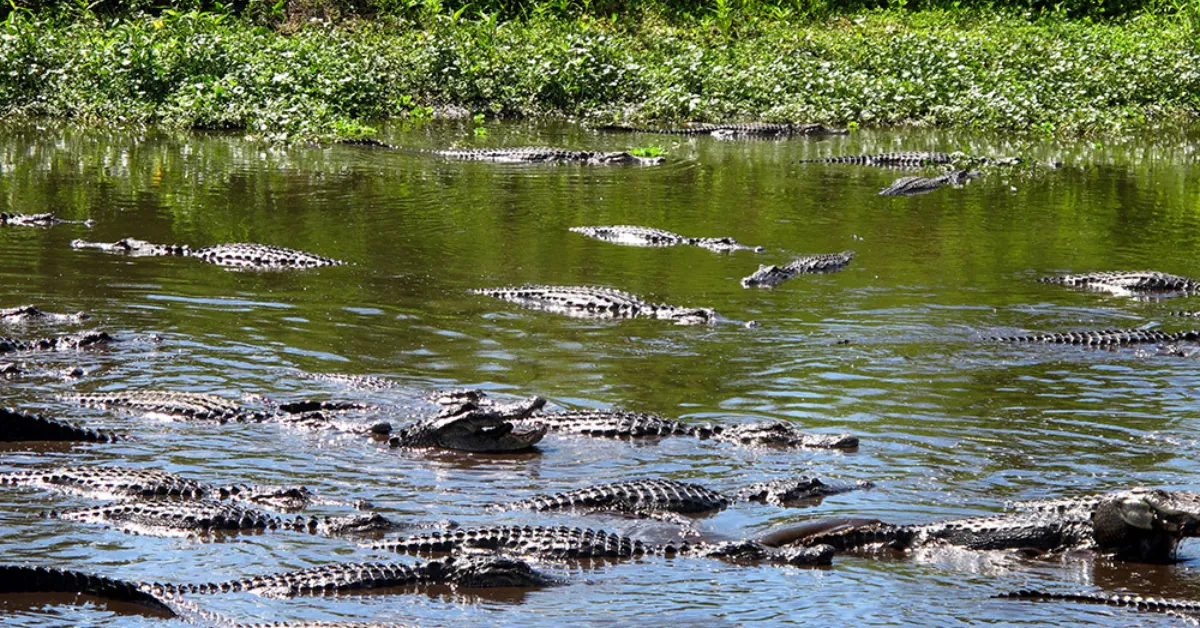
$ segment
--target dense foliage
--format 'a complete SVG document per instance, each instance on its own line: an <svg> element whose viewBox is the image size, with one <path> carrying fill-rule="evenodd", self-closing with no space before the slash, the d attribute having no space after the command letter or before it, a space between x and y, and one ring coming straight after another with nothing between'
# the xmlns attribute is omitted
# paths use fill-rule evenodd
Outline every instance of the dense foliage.
<svg viewBox="0 0 1200 628"><path fill-rule="evenodd" d="M287 9L284 3L196 4L240 13L168 9L146 0L146 12L110 16L101 3L90 9L12 10L0 29L0 106L2 114L161 123L184 127L243 129L276 139L369 133L371 120L427 115L445 104L491 115L559 115L607 119L788 120L867 124L935 124L1057 132L1107 131L1200 112L1200 50L1186 19L1147 14L1112 22L957 11L872 11L814 20L736 19L736 10L676 21L649 12L642 17L540 14L522 19L447 11L440 3L429 5L419 19L396 17L343 21L313 18L299 23L264 25L251 18ZM343 4L384 6L385 0ZM311 0L312 11L331 2ZM416 11L411 2L391 8Z"/></svg>

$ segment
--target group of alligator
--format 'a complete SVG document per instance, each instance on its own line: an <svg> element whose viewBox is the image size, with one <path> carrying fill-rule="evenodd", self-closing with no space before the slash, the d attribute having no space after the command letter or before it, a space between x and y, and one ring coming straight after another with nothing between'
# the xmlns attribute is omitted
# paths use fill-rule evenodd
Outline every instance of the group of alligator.
<svg viewBox="0 0 1200 628"><path fill-rule="evenodd" d="M691 517L721 510L737 501L753 501L781 506L803 503L871 485L842 485L808 477L782 478L726 494L692 483L655 478L607 483L495 505L496 511L571 511L656 519L681 525L681 540L658 544L601 530L565 527L497 525L462 529L447 521L421 531L376 513L329 517L274 515L261 508L291 513L319 503L370 510L371 504L328 500L301 487L215 485L157 470L94 465L44 467L0 474L0 484L66 492L111 502L90 508L48 511L45 516L73 522L104 524L140 534L204 535L281 530L328 535L372 535L363 548L422 557L420 563L335 563L316 568L220 582L178 584L123 581L64 569L17 565L0 566L0 592L67 592L141 604L158 612L209 625L242 625L201 609L184 596L243 591L275 596L321 595L444 584L460 587L539 587L561 582L523 561L621 560L646 556L714 558L741 564L828 565L839 551L875 554L931 547L1052 553L1092 551L1125 561L1170 562L1181 540L1200 535L1200 493L1140 488L1016 504L1011 514L903 526L856 518L821 519L737 541L696 540ZM484 454L531 450L549 433L623 439L686 437L736 445L852 449L860 443L853 434L809 434L784 421L722 425L686 423L649 414L621 411L547 410L540 396L503 404L476 390L445 390L429 398L442 408L436 414L400 425L375 419L381 408L361 403L307 400L279 403L257 396L244 403L213 395L162 390L130 390L74 394L64 399L84 406L170 419L223 423L274 422L306 429L329 429L355 433L395 448L447 449ZM474 292L541 310L590 318L654 318L689 324L719 321L715 310L652 303L611 287L535 286L481 288ZM254 270L303 269L342 265L342 261L275 246L240 243L199 248L126 239L109 244L74 240L72 247L138 256L183 256L230 268ZM13 409L0 409L0 441L116 442L130 437ZM1200 282L1156 271L1062 274L1041 281L1135 295L1200 292ZM610 243L651 247L691 245L722 253L763 250L726 237L688 237L647 226L575 226L574 232ZM560 161L590 164L658 162L632 154L534 148L435 151L448 158L529 163ZM996 338L1000 341L1094 345L1200 341L1200 333L1137 329L1086 331ZM773 287L798 274L832 272L848 267L855 252L801 256L782 266L764 265L741 281L744 287ZM1018 591L1002 597L1095 602L1200 617L1200 603L1095 594ZM117 342L101 330L25 340L0 337L0 356L46 351L73 351ZM709 134L720 138L808 136L841 132L817 125L701 125L665 131L677 134ZM960 163L968 158L941 153L889 153L814 161L890 167L922 167ZM887 195L920 193L975 177L975 171L953 170L935 177L905 177L883 192ZM30 305L0 311L0 324L84 322L87 314L50 314ZM388 380L356 375L302 374L360 389L390 388ZM0 225L47 226L62 222L50 214L4 214ZM1005 166L1020 160L980 158L971 163ZM392 148L375 141L358 144ZM378 538L396 530L403 536Z"/></svg>

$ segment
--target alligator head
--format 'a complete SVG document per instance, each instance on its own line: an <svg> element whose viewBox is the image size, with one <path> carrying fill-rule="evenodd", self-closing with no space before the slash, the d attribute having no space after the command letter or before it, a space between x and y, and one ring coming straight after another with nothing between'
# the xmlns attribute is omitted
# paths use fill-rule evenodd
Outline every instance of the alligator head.
<svg viewBox="0 0 1200 628"><path fill-rule="evenodd" d="M551 586L560 584L559 580L536 571L525 562L509 558L485 556L486 557L453 557L427 563L427 567L431 568L440 563L446 571L444 581L464 587L478 588L487 587L530 587Z"/></svg>
<svg viewBox="0 0 1200 628"><path fill-rule="evenodd" d="M80 239L73 240L70 245L75 249L97 249L105 252L141 256L189 255L189 248L185 245L165 245L153 243L133 238L125 238L118 241L109 243L101 242L91 242Z"/></svg>
<svg viewBox="0 0 1200 628"><path fill-rule="evenodd" d="M771 445L792 447L850 449L858 448L859 438L850 434L820 434L804 432L787 423L776 421L738 424L724 428L713 437L719 440L750 445Z"/></svg>
<svg viewBox="0 0 1200 628"><path fill-rule="evenodd" d="M781 506L807 501L817 502L823 497L859 489L867 489L875 487L873 483L860 480L854 484L828 484L817 478L801 476L800 477L781 479L757 483L738 492L739 499Z"/></svg>
<svg viewBox="0 0 1200 628"><path fill-rule="evenodd" d="M739 540L719 543L700 548L698 554L707 557L719 558L741 564L768 563L798 566L830 565L835 552L834 547L827 545L817 545L810 547L773 548L753 540Z"/></svg>
<svg viewBox="0 0 1200 628"><path fill-rule="evenodd" d="M1168 491L1157 489L1137 488L1113 494L1097 504L1092 514L1095 539L1099 550L1112 552L1118 559L1149 562L1173 562L1178 542L1183 538L1200 535L1200 494L1186 491Z"/></svg>
<svg viewBox="0 0 1200 628"><path fill-rule="evenodd" d="M598 161L603 163L622 164L645 165L659 165L665 163L665 158L660 156L656 157L644 157L635 155L629 152L621 151L623 152L601 153Z"/></svg>
<svg viewBox="0 0 1200 628"><path fill-rule="evenodd" d="M548 428L539 425L531 429L517 430L512 422L528 418L531 414L545 405L545 399L535 396L524 401L512 404L482 404L469 402L449 406L434 419L413 424L399 429L389 441L392 447L422 447L450 449L483 453L497 453L527 450L543 438Z"/></svg>

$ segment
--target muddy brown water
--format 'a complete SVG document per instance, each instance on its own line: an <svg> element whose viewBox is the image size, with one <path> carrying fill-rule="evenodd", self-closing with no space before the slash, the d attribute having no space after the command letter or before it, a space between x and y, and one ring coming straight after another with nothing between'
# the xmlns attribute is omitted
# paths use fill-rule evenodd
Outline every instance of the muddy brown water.
<svg viewBox="0 0 1200 628"><path fill-rule="evenodd" d="M406 146L551 144L596 150L661 144L670 160L662 167L625 168L454 163L418 154L346 147L270 147L233 136L30 125L0 127L0 211L43 212L96 221L95 227L0 228L0 308L30 303L54 312L89 311L95 325L129 341L107 350L18 357L34 374L0 380L0 403L132 433L138 440L108 445L0 449L0 470L55 464L117 464L164 469L209 482L301 483L331 498L369 500L391 518L414 522L579 524L664 541L677 533L667 524L599 517L494 512L489 504L606 481L647 477L693 480L725 491L792 473L879 485L798 510L743 504L697 522L707 536L732 539L823 516L864 516L910 523L1001 512L1005 502L1143 485L1198 489L1200 357L1160 355L1151 347L1112 350L988 344L998 334L1157 325L1170 331L1200 326L1167 312L1200 308L1198 300L1139 301L1035 283L1052 272L1147 268L1200 277L1200 178L1195 135L1170 133L1125 140L1012 141L999 136L929 131L866 132L820 141L747 142L596 134L572 125L491 125L485 139L454 123L385 130L383 139ZM733 566L713 560L656 558L594 565L538 564L569 584L528 592L428 590L400 594L275 600L240 594L196 598L204 607L241 620L385 619L423 625L848 625L1168 625L1176 620L1117 609L993 600L990 595L1015 588L1097 589L1200 599L1200 543L1184 542L1176 565L1120 564L1084 555L1035 560L1007 554L927 552L900 557L838 557L830 569ZM289 399L316 397L379 402L393 421L434 411L419 394L448 385L481 387L504 399L543 394L555 407L632 409L695 421L787 420L814 432L855 432L863 441L857 452L741 448L680 438L636 443L548 436L534 455L494 456L388 450L361 437L306 432L279 426L165 422L76 407L57 398L62 393L148 387ZM350 540L286 532L202 540L138 536L39 516L52 508L92 505L86 499L7 487L0 495L2 561L68 567L139 581L209 581L352 560L410 560L359 548ZM557 316L470 294L468 289L522 283L607 285L672 304L714 308L730 321L758 321L760 326L679 327L653 320L597 321ZM906 199L875 195L903 173L860 167L792 164L797 159L865 152L944 149L1062 161L1059 170L989 174L964 186ZM73 238L112 241L127 236L199 246L240 240L276 244L345 260L353 265L298 273L238 273L180 258L128 258L69 248ZM0 606L4 625L161 625L122 606L19 597ZM615 246L569 232L569 226L637 223L695 236L730 236L768 251L721 256L695 247L650 249ZM858 255L841 274L797 277L773 290L745 290L737 282L760 264L846 249ZM369 393L295 377L296 371L374 374L397 382L393 390ZM73 327L4 328L3 334L29 338ZM36 374L77 365L87 372L78 380Z"/></svg>

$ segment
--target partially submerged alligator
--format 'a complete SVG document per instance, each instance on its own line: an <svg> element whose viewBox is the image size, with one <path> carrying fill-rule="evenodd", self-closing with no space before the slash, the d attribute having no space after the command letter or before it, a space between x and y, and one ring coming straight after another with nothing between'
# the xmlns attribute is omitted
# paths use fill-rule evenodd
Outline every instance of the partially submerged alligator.
<svg viewBox="0 0 1200 628"><path fill-rule="evenodd" d="M573 227L568 230L603 241L632 246L655 247L667 247L681 245L691 245L721 253L728 253L740 250L751 250L759 253L764 250L762 246L753 247L742 245L731 237L708 238L687 237L667 231L655 228L627 225L614 225L612 226L591 226Z"/></svg>
<svg viewBox="0 0 1200 628"><path fill-rule="evenodd" d="M871 166L899 169L916 169L934 166L945 166L957 164L971 164L1005 166L1019 165L1023 161L1017 157L997 158L973 157L961 152L946 153L938 152L907 151L822 158L799 160L794 163L811 164L817 163Z"/></svg>
<svg viewBox="0 0 1200 628"><path fill-rule="evenodd" d="M123 531L141 534L169 536L210 534L224 532L262 532L274 530L288 530L328 535L363 534L396 530L402 526L377 513L332 517L313 517L297 516L288 518L271 515L248 507L224 502L202 499L187 501L140 500L87 508L49 512L48 517L87 523L97 523L111 525Z"/></svg>
<svg viewBox="0 0 1200 628"><path fill-rule="evenodd" d="M596 165L656 165L664 163L665 159L661 157L641 157L625 151L611 152L573 150L555 147L514 147L512 148L476 148L433 150L431 154L450 159L510 163L570 163Z"/></svg>
<svg viewBox="0 0 1200 628"><path fill-rule="evenodd" d="M737 541L717 543L685 542L656 545L605 531L559 526L490 526L480 528L451 530L369 543L364 547L420 556L447 554L484 550L545 559L570 560L625 559L647 556L675 556L680 555L721 558L736 562L765 562L798 566L830 564L834 550L830 546L774 549L752 541Z"/></svg>
<svg viewBox="0 0 1200 628"><path fill-rule="evenodd" d="M124 440L124 436L100 430L89 429L40 415L23 412L9 408L0 408L0 442L48 441L109 443Z"/></svg>
<svg viewBox="0 0 1200 628"><path fill-rule="evenodd" d="M929 193L946 185L959 186L982 175L979 171L954 170L934 177L911 176L900 178L877 194L881 196L911 196Z"/></svg>
<svg viewBox="0 0 1200 628"><path fill-rule="evenodd" d="M299 510L315 503L343 505L343 502L318 497L306 488L297 486L266 486L235 484L219 486L198 481L160 470L105 466L68 466L28 470L0 474L0 485L22 485L66 492L101 499L233 500L253 503L287 511Z"/></svg>
<svg viewBox="0 0 1200 628"><path fill-rule="evenodd" d="M1038 282L1107 291L1120 296L1131 296L1143 295L1166 296L1174 294L1188 294L1200 291L1200 281L1184 277L1156 271L1103 271L1079 274L1068 274L1042 277Z"/></svg>
<svg viewBox="0 0 1200 628"><path fill-rule="evenodd" d="M750 138L809 137L832 135L847 135L850 130L829 128L817 123L773 123L749 122L748 123L694 124L681 127L662 129L656 129L619 125L608 125L596 127L600 131L675 135L710 135L721 139Z"/></svg>
<svg viewBox="0 0 1200 628"><path fill-rule="evenodd" d="M536 414L528 420L546 427L548 431L615 438L630 438L682 436L748 445L771 445L789 447L852 449L858 447L859 439L851 434L815 434L801 431L786 422L763 422L728 425L688 424L650 414L621 411L557 411Z"/></svg>
<svg viewBox="0 0 1200 628"><path fill-rule="evenodd" d="M1013 336L992 338L997 342L1018 343L1065 344L1092 346L1117 346L1137 344L1165 344L1186 341L1200 341L1200 331L1166 332L1148 329L1111 329L1113 330L1084 331Z"/></svg>
<svg viewBox="0 0 1200 628"><path fill-rule="evenodd" d="M720 493L697 484L671 480L643 479L596 485L552 495L540 495L498 506L503 510L532 510L541 512L563 510L578 510L592 512L612 512L631 515L653 517L660 513L692 514L699 515L723 510L735 501L751 501L779 505L817 499L862 488L870 488L872 484L861 482L856 485L830 485L816 478L800 477L756 483L731 496Z"/></svg>
<svg viewBox="0 0 1200 628"><path fill-rule="evenodd" d="M520 423L545 405L545 399L535 396L520 402L509 404L481 403L468 400L450 403L438 416L430 420L420 421L397 429L389 440L391 447L418 448L440 448L483 453L496 453L529 450L545 436L546 428L538 425L518 427Z"/></svg>
<svg viewBox="0 0 1200 628"><path fill-rule="evenodd" d="M335 373L311 373L300 371L291 373L303 379L334 383L353 389L362 390L379 391L392 389L396 387L395 383L389 380L373 376Z"/></svg>
<svg viewBox="0 0 1200 628"><path fill-rule="evenodd" d="M1185 619L1192 625L1200 625L1200 602L1172 598L1146 597L1138 595L1095 592L1049 592L1037 590L1020 590L997 595L996 598L1015 600L1056 601L1103 605L1128 608L1139 611L1157 612Z"/></svg>
<svg viewBox="0 0 1200 628"><path fill-rule="evenodd" d="M715 310L704 308L686 308L670 305L647 302L629 293L605 287L528 285L526 286L477 289L471 293L498 298L532 308L577 317L600 318L650 318L668 320L684 325L713 324L719 319Z"/></svg>
<svg viewBox="0 0 1200 628"><path fill-rule="evenodd" d="M88 331L78 333L55 336L27 341L4 337L0 337L0 354L20 352L49 351L62 351L75 350L107 345L115 339L104 331Z"/></svg>
<svg viewBox="0 0 1200 628"><path fill-rule="evenodd" d="M97 249L105 252L141 256L179 256L195 258L203 262L233 268L264 270L301 269L345 265L345 262L300 251L277 246L249 243L220 244L193 250L188 245L156 244L132 238L126 238L115 242L109 243L74 240L70 245L76 249Z"/></svg>
<svg viewBox="0 0 1200 628"><path fill-rule="evenodd" d="M71 314L46 313L33 305L24 305L0 310L0 323L9 324L20 324L36 322L54 323L59 322L78 323L92 318L89 314L82 312Z"/></svg>
<svg viewBox="0 0 1200 628"><path fill-rule="evenodd" d="M802 256L784 266L768 265L761 265L755 272L741 280L741 284L744 288L757 287L773 287L799 274L829 273L840 271L849 265L855 255L854 250L847 250L840 253Z"/></svg>
<svg viewBox="0 0 1200 628"><path fill-rule="evenodd" d="M472 588L499 587L541 587L559 584L558 580L540 573L524 562L504 557L487 556L483 557L454 556L410 565L398 563L340 563L302 570L215 583L187 584L163 584L143 585L171 594L210 594L226 592L250 592L267 597L293 597L303 595L327 595L350 594L367 591L441 584Z"/></svg>
<svg viewBox="0 0 1200 628"><path fill-rule="evenodd" d="M95 596L104 600L137 604L171 617L175 613L142 584L71 570L25 565L0 565L0 594L29 593L64 593Z"/></svg>
<svg viewBox="0 0 1200 628"><path fill-rule="evenodd" d="M28 226L29 227L48 227L60 224L80 224L90 227L95 223L91 220L76 221L59 219L52 213L25 214L4 212L0 212L0 225Z"/></svg>
<svg viewBox="0 0 1200 628"><path fill-rule="evenodd" d="M1054 507L1034 507L1031 512L954 520L918 525L894 525L867 519L835 520L805 524L766 535L758 540L768 546L829 544L841 551L890 549L901 550L925 546L948 545L974 550L1033 550L1043 552L1075 550L1095 550L1121 560L1145 562L1172 562L1181 539L1200 535L1200 493L1138 488L1074 500L1056 500Z"/></svg>

